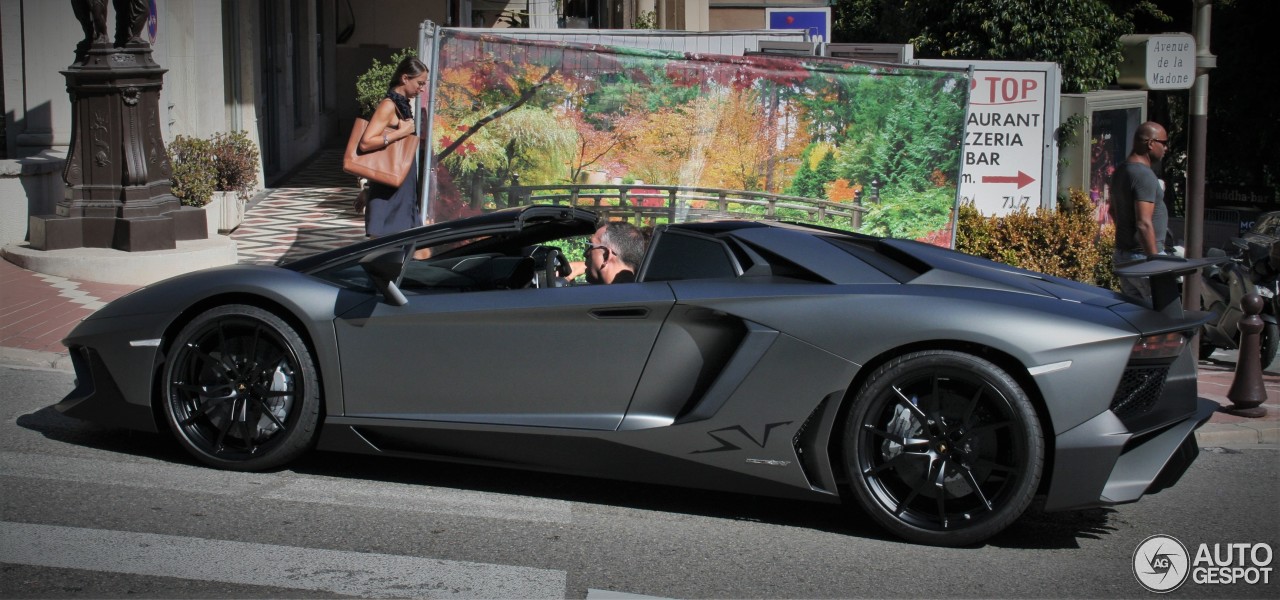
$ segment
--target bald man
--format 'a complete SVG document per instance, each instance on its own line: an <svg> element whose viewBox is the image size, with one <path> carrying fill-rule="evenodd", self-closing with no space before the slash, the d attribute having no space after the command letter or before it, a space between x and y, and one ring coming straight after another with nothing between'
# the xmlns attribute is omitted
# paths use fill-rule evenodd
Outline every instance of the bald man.
<svg viewBox="0 0 1280 600"><path fill-rule="evenodd" d="M1121 266L1147 260L1148 257L1163 254L1163 245L1168 223L1168 212L1163 201L1164 185L1157 174L1160 162L1168 151L1169 138L1164 127L1154 122L1144 122L1135 131L1131 153L1112 175L1110 187L1110 206L1115 225L1115 242L1114 265ZM1152 303L1150 282L1145 278L1127 278L1121 277L1121 291L1127 295L1144 300L1148 306Z"/></svg>

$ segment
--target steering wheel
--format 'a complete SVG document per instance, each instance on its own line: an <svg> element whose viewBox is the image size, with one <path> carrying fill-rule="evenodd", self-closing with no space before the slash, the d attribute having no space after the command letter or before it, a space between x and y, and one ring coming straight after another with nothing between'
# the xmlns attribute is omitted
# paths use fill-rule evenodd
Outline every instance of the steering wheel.
<svg viewBox="0 0 1280 600"><path fill-rule="evenodd" d="M547 287L558 287L557 280L560 276L568 274L570 268L567 260L559 249L548 247L544 255L544 276Z"/></svg>

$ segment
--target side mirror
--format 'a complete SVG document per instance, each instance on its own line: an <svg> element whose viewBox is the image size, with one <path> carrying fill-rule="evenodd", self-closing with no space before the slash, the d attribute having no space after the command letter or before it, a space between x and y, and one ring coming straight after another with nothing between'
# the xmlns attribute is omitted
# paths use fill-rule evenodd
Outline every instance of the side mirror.
<svg viewBox="0 0 1280 600"><path fill-rule="evenodd" d="M365 256L359 263L363 270L369 275L375 286L390 304L397 306L403 306L407 304L408 300L399 289L397 284L403 272L408 247L391 248Z"/></svg>

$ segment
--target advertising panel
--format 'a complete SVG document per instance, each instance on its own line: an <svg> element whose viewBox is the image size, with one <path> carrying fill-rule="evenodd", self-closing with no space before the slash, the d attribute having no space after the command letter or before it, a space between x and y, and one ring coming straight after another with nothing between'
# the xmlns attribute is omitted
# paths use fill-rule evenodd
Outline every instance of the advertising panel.
<svg viewBox="0 0 1280 600"><path fill-rule="evenodd" d="M529 202L570 203L608 213L634 215L652 224L681 219L731 217L798 220L950 246L968 81L965 70L873 65L813 57L717 55L509 38L475 31L441 28L433 75L431 131L433 162L427 215L436 222ZM857 201L868 207L866 214L849 210Z"/></svg>

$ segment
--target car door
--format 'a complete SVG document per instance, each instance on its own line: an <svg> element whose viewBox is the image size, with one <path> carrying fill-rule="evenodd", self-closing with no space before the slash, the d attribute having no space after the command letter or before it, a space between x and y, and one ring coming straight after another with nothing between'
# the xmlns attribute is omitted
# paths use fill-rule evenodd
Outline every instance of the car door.
<svg viewBox="0 0 1280 600"><path fill-rule="evenodd" d="M659 282L436 294L407 294L408 304L397 307L383 301L336 318L335 327L341 354L345 416L615 430L625 413L659 331L675 300L669 285Z"/></svg>

